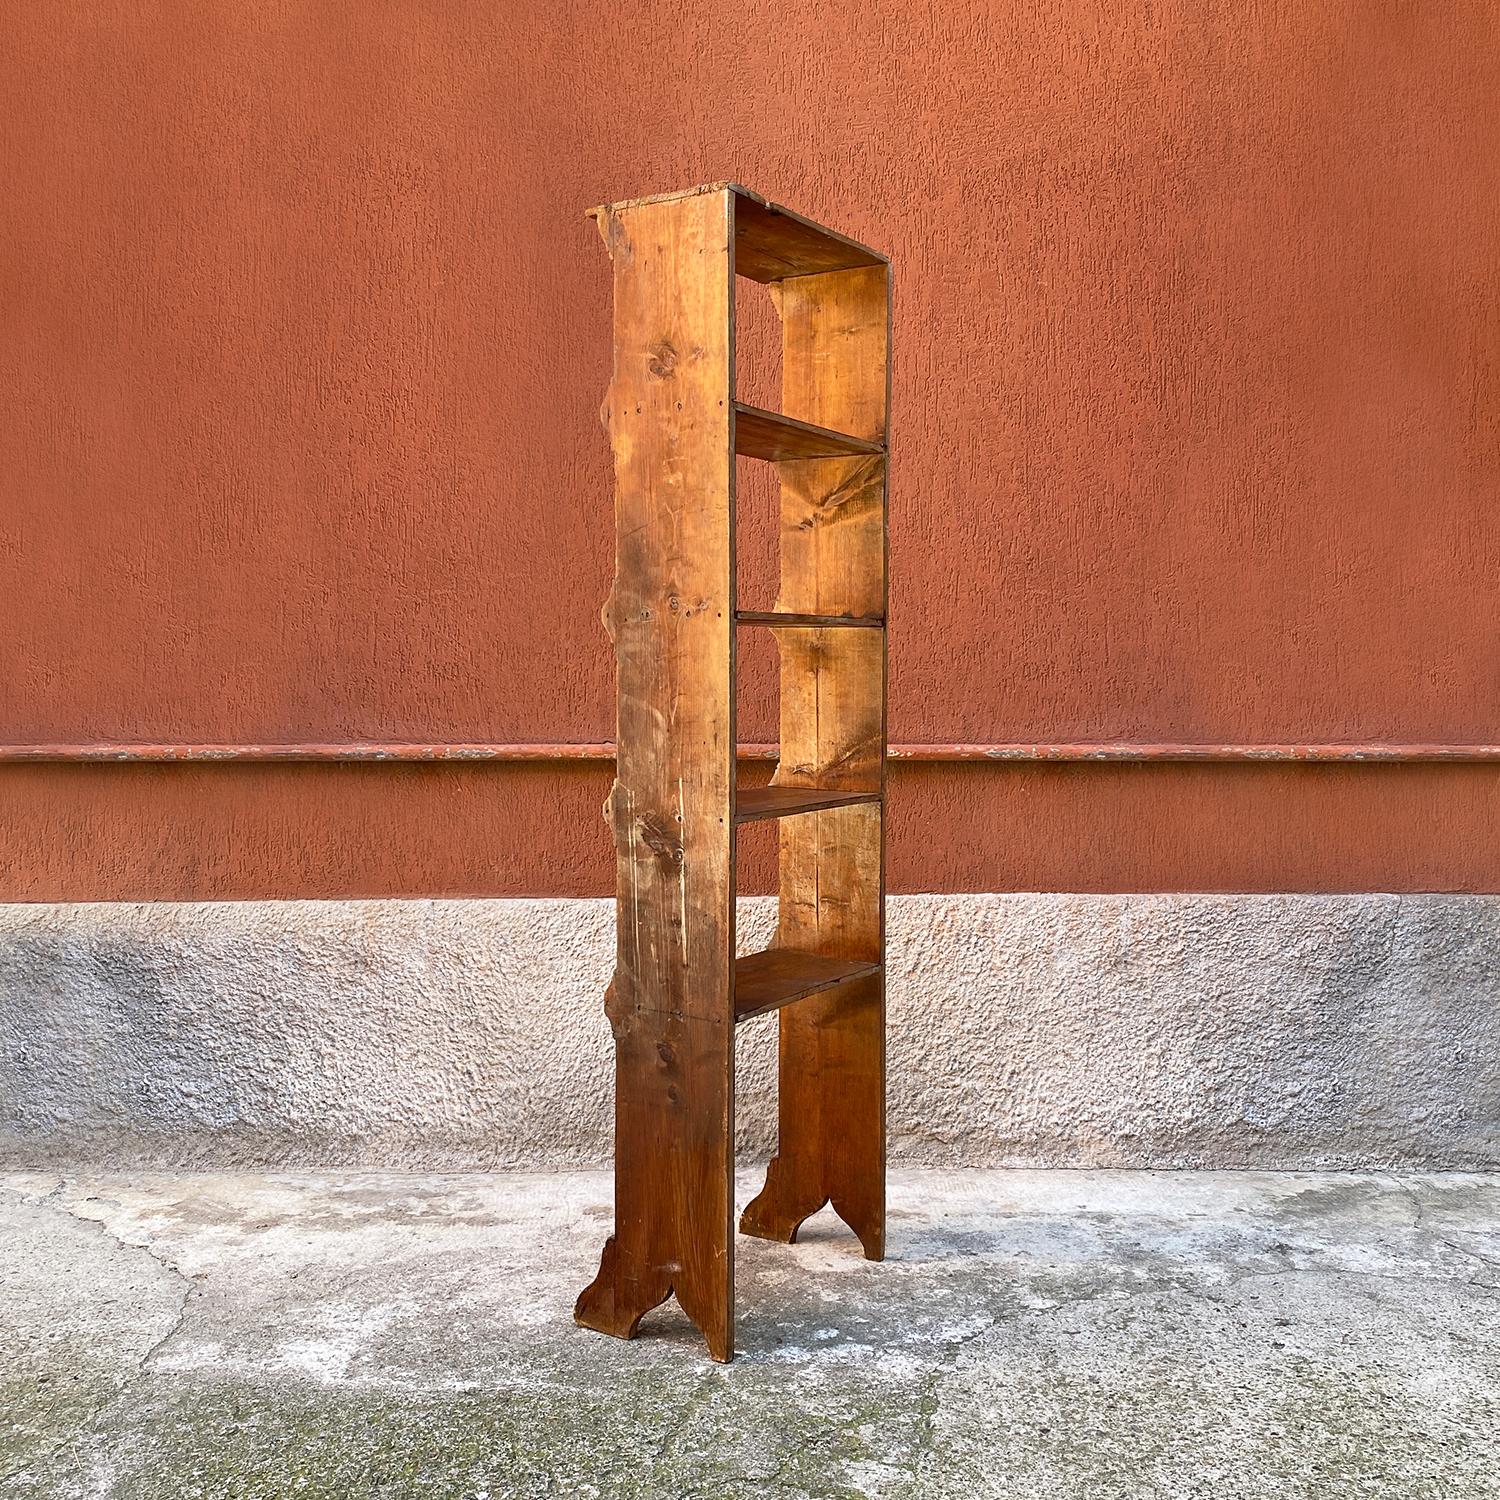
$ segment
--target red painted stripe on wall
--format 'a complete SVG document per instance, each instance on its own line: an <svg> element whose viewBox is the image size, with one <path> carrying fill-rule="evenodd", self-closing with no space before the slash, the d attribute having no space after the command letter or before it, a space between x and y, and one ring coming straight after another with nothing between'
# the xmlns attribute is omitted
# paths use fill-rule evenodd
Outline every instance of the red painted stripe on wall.
<svg viewBox="0 0 1500 1500"><path fill-rule="evenodd" d="M609 896L615 890L615 853L601 812L613 767L608 760L556 762L150 763L53 762L0 766L0 901L210 900L421 896ZM1500 763L1121 763L992 761L966 764L900 763L891 783L887 830L890 888L895 891L1500 891ZM778 843L774 826L757 823L742 831L737 854L742 892L774 889ZM763 783L772 765L755 760L740 767L746 785Z"/></svg>
<svg viewBox="0 0 1500 1500"><path fill-rule="evenodd" d="M613 760L614 743L358 743L226 744L74 744L0 745L0 763L343 762L548 762ZM1378 763L1500 762L1500 745L1429 744L1221 744L1105 742L1068 744L992 743L919 743L890 745L888 755L894 761L939 762L1208 762ZM776 760L779 748L772 744L741 744L737 754L741 760Z"/></svg>

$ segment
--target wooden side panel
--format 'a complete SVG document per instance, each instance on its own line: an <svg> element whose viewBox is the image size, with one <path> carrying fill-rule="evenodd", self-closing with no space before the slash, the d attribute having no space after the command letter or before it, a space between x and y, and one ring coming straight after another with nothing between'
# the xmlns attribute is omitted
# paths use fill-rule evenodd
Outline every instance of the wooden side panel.
<svg viewBox="0 0 1500 1500"><path fill-rule="evenodd" d="M615 269L615 365L603 414L616 460L617 573L604 614L617 659L617 771L608 809L616 844L619 909L617 1003L722 1022L728 1013L729 965L734 943L724 921L730 883L730 818L733 769L731 658L734 642L732 581L731 318L728 193L674 199L603 217Z"/></svg>
<svg viewBox="0 0 1500 1500"><path fill-rule="evenodd" d="M783 324L783 411L787 416L853 436L884 442L887 435L890 268L880 266L787 280L773 289ZM884 615L886 592L885 460L884 456L782 463L781 588L777 609L789 612L861 616Z"/></svg>
<svg viewBox="0 0 1500 1500"><path fill-rule="evenodd" d="M575 1317L587 1326L628 1338L644 1313L674 1291L719 1360L732 1357L733 886L731 837L733 756L732 221L729 192L719 191L599 213L614 267L615 363L603 414L615 457L618 569L604 616L617 656L617 778L606 806L618 857L617 967L606 1004L616 1039L616 1232L605 1247L599 1275L578 1301Z"/></svg>
<svg viewBox="0 0 1500 1500"><path fill-rule="evenodd" d="M885 726L884 704L885 638L883 630L829 628L825 629L786 629L775 632L781 663L781 717L780 760L772 784L779 787L815 786L851 791L881 791Z"/></svg>
<svg viewBox="0 0 1500 1500"><path fill-rule="evenodd" d="M779 1146L762 1193L747 1207L740 1226L747 1233L790 1242L804 1219L830 1201L874 1260L884 1251L884 971L793 1005L780 1012ZM781 759L773 783L884 790L886 650L884 630L788 629L776 632L781 656ZM778 288L783 332L784 409L790 416L884 442L888 405L889 269L882 266L798 278ZM886 610L886 457L789 462L782 464L781 612L885 616ZM884 961L884 817L880 805L860 805L785 820L780 831L780 906L776 946L852 960Z"/></svg>

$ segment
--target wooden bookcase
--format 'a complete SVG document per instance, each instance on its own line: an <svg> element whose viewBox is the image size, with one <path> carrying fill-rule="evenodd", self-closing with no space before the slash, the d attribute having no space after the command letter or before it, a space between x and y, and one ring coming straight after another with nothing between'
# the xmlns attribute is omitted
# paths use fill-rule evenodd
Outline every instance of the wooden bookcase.
<svg viewBox="0 0 1500 1500"><path fill-rule="evenodd" d="M885 1206L884 1043L884 800L886 723L886 441L889 394L890 267L885 257L730 183L593 209L614 265L614 367L603 413L616 471L617 576L602 615L617 656L617 776L605 809L618 852L617 966L604 1001L616 1041L616 1228L574 1313L579 1324L625 1338L673 1292L719 1361L733 1356L734 1026L779 1011L779 1144L764 1187L740 1218L742 1232L791 1243L802 1221L830 1201L873 1260L883 1258ZM736 788L736 632L773 630L781 662L780 759L770 787ZM777 464L781 493L779 594L774 611L737 611L735 548L736 455ZM782 411L770 413L735 400L735 276L768 283L783 325ZM779 917L770 949L735 959L736 827L761 819L779 819Z"/></svg>

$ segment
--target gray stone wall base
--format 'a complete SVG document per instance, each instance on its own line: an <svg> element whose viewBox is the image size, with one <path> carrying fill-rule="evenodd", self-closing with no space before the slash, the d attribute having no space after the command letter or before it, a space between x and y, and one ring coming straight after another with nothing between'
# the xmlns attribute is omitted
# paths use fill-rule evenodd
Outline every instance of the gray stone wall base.
<svg viewBox="0 0 1500 1500"><path fill-rule="evenodd" d="M1500 898L1432 896L1202 896L928 895L890 900L889 1117L892 1161L951 1165L1222 1167L1494 1167L1500 1160ZM600 1004L614 954L612 901L537 900L0 905L0 1164L11 1167L255 1167L331 1165L441 1170L599 1165L611 1159L612 1045ZM774 1145L774 1018L741 1027L738 1078L740 1140L746 1157L767 1156ZM762 944L775 917L770 900L741 903L742 947Z"/></svg>

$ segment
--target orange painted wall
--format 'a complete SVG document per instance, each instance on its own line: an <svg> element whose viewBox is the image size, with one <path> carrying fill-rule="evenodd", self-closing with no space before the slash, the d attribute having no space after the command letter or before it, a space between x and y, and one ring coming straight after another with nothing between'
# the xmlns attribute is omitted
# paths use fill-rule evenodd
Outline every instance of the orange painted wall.
<svg viewBox="0 0 1500 1500"><path fill-rule="evenodd" d="M949 4L561 4L115 0L86 7L12 0L0 46L0 741L596 740L611 737L613 676L597 616L612 558L609 457L595 417L608 369L609 263L581 209L602 200L731 176L890 251L897 270L892 513L893 739L1500 742L1500 151L1500 13L1487 0L1120 4L1063 0ZM600 768L0 767L0 898L607 891ZM1493 767L978 767L893 771L892 872L897 888L1500 888L1500 771Z"/></svg>

